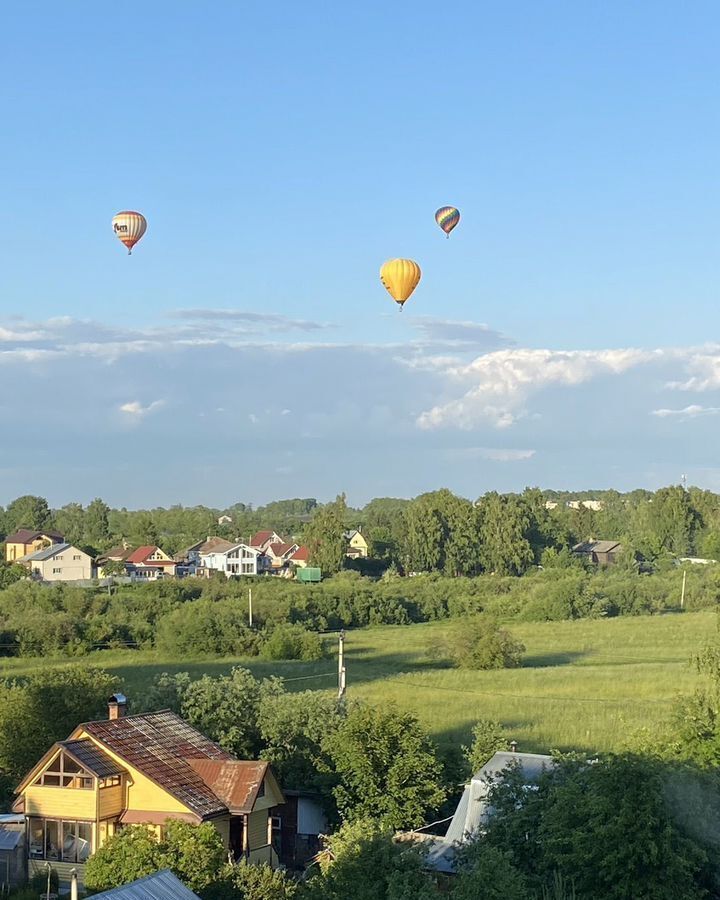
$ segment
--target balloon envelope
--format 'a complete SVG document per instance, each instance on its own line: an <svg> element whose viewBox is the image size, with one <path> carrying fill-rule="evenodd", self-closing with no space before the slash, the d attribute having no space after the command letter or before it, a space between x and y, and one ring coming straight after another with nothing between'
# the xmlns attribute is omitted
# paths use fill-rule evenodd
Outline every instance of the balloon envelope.
<svg viewBox="0 0 720 900"><path fill-rule="evenodd" d="M147 222L144 216L138 212L132 211L121 211L113 217L112 222L113 231L120 241L128 248L130 254L134 245L142 238L146 231L147 227Z"/></svg>
<svg viewBox="0 0 720 900"><path fill-rule="evenodd" d="M449 236L450 232L456 227L460 219L460 213L457 208L450 206L444 206L437 210L435 214L435 218L437 223L445 233Z"/></svg>
<svg viewBox="0 0 720 900"><path fill-rule="evenodd" d="M383 284L395 301L399 304L401 309L405 301L410 297L421 278L421 270L418 264L412 260L399 258L385 262L381 268L380 277Z"/></svg>

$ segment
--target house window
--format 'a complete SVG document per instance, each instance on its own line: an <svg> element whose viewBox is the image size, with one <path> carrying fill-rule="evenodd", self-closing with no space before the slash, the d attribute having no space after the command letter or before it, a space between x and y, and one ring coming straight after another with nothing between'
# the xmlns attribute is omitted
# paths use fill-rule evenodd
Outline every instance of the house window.
<svg viewBox="0 0 720 900"><path fill-rule="evenodd" d="M98 784L100 788L119 786L121 783L121 779L119 775L116 775L100 779L99 778Z"/></svg>
<svg viewBox="0 0 720 900"><path fill-rule="evenodd" d="M47 786L77 789L93 789L94 778L91 773L81 767L77 762L64 752L60 752L34 782L35 786Z"/></svg>
<svg viewBox="0 0 720 900"><path fill-rule="evenodd" d="M31 858L74 863L84 863L92 853L92 822L46 819L35 817L28 817L28 838L29 854Z"/></svg>
<svg viewBox="0 0 720 900"><path fill-rule="evenodd" d="M60 567L55 567L57 568L53 568L53 574L61 574L62 570L62 568Z"/></svg>
<svg viewBox="0 0 720 900"><path fill-rule="evenodd" d="M81 555L73 555L73 561L81 561Z"/></svg>

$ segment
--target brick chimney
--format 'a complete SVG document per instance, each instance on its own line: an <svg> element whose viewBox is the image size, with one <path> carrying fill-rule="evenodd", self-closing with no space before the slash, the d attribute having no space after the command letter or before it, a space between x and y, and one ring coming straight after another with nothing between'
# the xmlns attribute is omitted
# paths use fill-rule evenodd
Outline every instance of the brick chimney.
<svg viewBox="0 0 720 900"><path fill-rule="evenodd" d="M116 720L125 716L127 712L127 698L122 693L115 693L108 700L108 714L109 720Z"/></svg>

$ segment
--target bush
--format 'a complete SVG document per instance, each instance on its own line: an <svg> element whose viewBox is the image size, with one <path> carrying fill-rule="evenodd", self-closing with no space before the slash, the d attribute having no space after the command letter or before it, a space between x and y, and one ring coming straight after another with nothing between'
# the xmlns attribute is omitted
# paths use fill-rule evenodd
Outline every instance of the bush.
<svg viewBox="0 0 720 900"><path fill-rule="evenodd" d="M241 601L229 600L222 602L201 599L183 604L159 621L156 643L158 649L169 654L185 656L229 655L252 656L257 655L259 644L259 636L244 624L247 614L247 608Z"/></svg>
<svg viewBox="0 0 720 900"><path fill-rule="evenodd" d="M262 658L270 660L296 660L313 661L322 659L325 654L322 640L317 633L309 631L300 625L285 624L276 626L262 645L260 653Z"/></svg>
<svg viewBox="0 0 720 900"><path fill-rule="evenodd" d="M449 654L458 667L471 669L493 669L517 667L521 665L521 658L526 648L492 618L485 616L479 616L472 619L467 619L453 629L448 646Z"/></svg>
<svg viewBox="0 0 720 900"><path fill-rule="evenodd" d="M478 772L492 757L496 752L510 749L509 739L502 725L496 721L481 718L475 725L472 732L472 742L470 747L463 747L464 753L470 765L472 774Z"/></svg>

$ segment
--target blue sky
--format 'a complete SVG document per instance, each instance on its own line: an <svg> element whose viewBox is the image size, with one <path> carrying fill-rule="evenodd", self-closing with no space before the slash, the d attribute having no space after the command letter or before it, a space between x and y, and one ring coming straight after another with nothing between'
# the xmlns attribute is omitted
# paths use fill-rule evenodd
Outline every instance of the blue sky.
<svg viewBox="0 0 720 900"><path fill-rule="evenodd" d="M720 489L716 457L720 404L719 288L720 10L716 3L428 3L154 3L143 6L34 3L6 11L0 39L4 66L0 152L0 370L5 386L0 403L0 504L25 491L43 493L55 504L102 495L113 504L229 503L299 495L327 498L344 489L355 504L383 494L407 495L445 485L468 496L532 485L565 488L658 486L688 473L691 482ZM423 280L400 317L376 276L381 262L392 256L411 256L423 266ZM149 219L148 233L129 260L109 229L111 216L124 207L140 209ZM435 208L450 203L462 209L462 223L447 242L432 219Z"/></svg>

